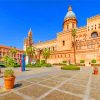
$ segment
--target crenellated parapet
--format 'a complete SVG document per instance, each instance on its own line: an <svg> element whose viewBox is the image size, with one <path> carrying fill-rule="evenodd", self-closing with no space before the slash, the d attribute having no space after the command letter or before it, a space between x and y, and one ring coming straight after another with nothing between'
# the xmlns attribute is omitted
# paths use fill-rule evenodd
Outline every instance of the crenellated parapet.
<svg viewBox="0 0 100 100"><path fill-rule="evenodd" d="M98 15L90 17L91 18L87 18L88 23L89 22L93 21L97 19L100 19L100 14L98 14Z"/></svg>

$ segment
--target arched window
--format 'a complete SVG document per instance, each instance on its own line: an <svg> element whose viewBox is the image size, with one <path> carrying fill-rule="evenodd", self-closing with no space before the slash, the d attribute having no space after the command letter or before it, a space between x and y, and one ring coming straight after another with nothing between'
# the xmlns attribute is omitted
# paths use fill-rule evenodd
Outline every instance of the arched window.
<svg viewBox="0 0 100 100"><path fill-rule="evenodd" d="M94 38L98 37L98 33L97 32L93 32L91 35L92 38Z"/></svg>
<svg viewBox="0 0 100 100"><path fill-rule="evenodd" d="M63 39L62 44L64 47L65 45L65 41Z"/></svg>

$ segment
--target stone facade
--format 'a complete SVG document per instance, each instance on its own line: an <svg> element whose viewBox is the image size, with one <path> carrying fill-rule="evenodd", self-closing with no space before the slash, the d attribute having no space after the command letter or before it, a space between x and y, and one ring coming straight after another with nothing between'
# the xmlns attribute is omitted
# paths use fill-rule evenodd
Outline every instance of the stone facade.
<svg viewBox="0 0 100 100"><path fill-rule="evenodd" d="M32 45L36 48L40 50L42 50L46 48L50 49L51 53L49 58L48 61L50 63L61 63L62 61L66 61L72 63L74 62L74 53L72 43L73 39L72 34L72 29L76 29L76 40L75 38L76 44L76 62L79 63L81 59L82 60L85 60L85 64L86 62L87 66L92 59L96 59L99 64L100 60L100 15L97 15L87 19L87 23L86 26L82 27L78 27L77 24L77 19L75 14L72 10L72 8L70 5L68 8L68 11L64 19L63 26L63 31L58 33L56 38L54 40L50 40L45 42L40 42L36 44L33 43ZM25 40L24 45L24 51L29 42L29 37L32 36L32 32L29 31L30 36L28 35L28 38ZM32 37L31 37L30 41L30 45L32 42ZM40 58L43 59L42 54Z"/></svg>

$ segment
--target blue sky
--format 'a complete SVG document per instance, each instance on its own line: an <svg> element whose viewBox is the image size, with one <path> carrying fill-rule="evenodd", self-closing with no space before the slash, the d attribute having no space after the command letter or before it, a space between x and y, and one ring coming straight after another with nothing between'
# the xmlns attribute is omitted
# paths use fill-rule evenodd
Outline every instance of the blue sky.
<svg viewBox="0 0 100 100"><path fill-rule="evenodd" d="M62 26L64 18L67 12L68 6L68 5L72 5L73 10L76 15L78 22L78 27L86 25L86 19L97 14L100 14L100 0L0 0L0 44L3 45L10 46L14 46L18 48L23 49L23 41L25 37L27 37L28 32L30 27L32 28L33 35L33 39L36 44L39 40L44 41L56 38L57 31L58 32L62 31Z"/></svg>

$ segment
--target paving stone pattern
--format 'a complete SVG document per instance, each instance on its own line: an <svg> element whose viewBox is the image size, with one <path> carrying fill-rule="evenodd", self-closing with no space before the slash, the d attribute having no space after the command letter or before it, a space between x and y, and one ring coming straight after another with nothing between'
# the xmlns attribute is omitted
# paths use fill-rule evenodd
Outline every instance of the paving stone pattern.
<svg viewBox="0 0 100 100"><path fill-rule="evenodd" d="M100 74L98 75L93 75L92 72L92 68L88 67L87 68L83 68L79 71L67 71L61 70L57 73L56 74L54 73L47 75L32 78L32 77L28 79L24 79L20 81L16 82L14 89L10 90L5 93L0 94L0 100L100 100Z"/></svg>

